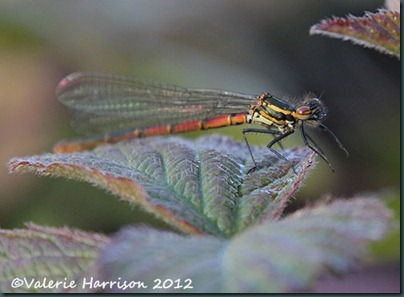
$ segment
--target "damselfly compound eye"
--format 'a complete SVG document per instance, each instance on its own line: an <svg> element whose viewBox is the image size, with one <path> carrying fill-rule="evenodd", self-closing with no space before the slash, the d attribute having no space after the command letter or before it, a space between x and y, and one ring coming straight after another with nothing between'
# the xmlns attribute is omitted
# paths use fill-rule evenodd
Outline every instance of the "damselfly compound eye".
<svg viewBox="0 0 404 297"><path fill-rule="evenodd" d="M294 116L299 119L302 120L306 120L310 118L312 113L312 109L310 107L306 106L302 106L297 108L295 113Z"/></svg>

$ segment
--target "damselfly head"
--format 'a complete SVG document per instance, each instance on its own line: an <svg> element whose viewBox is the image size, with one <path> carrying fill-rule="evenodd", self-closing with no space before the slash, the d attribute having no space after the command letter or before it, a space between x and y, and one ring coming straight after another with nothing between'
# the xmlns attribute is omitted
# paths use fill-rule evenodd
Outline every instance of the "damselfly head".
<svg viewBox="0 0 404 297"><path fill-rule="evenodd" d="M307 104L310 108L312 112L312 116L311 119L319 121L322 121L326 116L326 108L322 102L317 98L312 98Z"/></svg>

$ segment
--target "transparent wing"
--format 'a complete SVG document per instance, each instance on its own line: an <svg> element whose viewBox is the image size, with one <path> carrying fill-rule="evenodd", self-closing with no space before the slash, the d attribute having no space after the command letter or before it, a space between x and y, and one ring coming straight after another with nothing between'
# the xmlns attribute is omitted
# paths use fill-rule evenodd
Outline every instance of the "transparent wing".
<svg viewBox="0 0 404 297"><path fill-rule="evenodd" d="M168 84L164 84L121 76L101 73L82 72L71 74L62 80L56 89L56 95L61 102L72 110L73 116L73 126L80 132L87 134L99 133L128 128L145 128L158 125L171 124L193 120L201 120L225 114L247 112L249 104L253 103L255 96L236 93L226 91L206 89L190 89Z"/></svg>

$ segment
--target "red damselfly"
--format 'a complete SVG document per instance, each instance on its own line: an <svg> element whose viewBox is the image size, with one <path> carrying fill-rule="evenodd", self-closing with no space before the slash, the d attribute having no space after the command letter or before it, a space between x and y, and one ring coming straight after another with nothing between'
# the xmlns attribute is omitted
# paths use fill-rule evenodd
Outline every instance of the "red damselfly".
<svg viewBox="0 0 404 297"><path fill-rule="evenodd" d="M268 149L280 158L288 162L294 168L289 161L278 152L272 146L299 129L304 144L321 157L328 165L334 171L323 151L319 148L305 130L305 126L317 127L329 133L343 151L348 155L347 151L333 132L328 129L322 122L326 115L326 109L320 99L308 95L297 103L288 102L267 93L256 96L220 90L184 88L175 85L159 83L103 73L81 72L69 75L60 82L56 89L57 98L73 111L73 126L80 132L97 135L83 139L62 141L56 144L54 150L60 153L64 153L91 149L101 144L117 142L134 138L177 133L243 124L259 124L265 128L246 128L241 131L245 140L255 167L251 169L257 168L257 164L252 153L246 134L251 132L269 134L273 135L274 139L267 144Z"/></svg>

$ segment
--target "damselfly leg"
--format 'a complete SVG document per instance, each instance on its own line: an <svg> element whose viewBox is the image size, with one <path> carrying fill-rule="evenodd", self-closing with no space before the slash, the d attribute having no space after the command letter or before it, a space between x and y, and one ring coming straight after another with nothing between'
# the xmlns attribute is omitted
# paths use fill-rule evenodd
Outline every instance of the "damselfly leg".
<svg viewBox="0 0 404 297"><path fill-rule="evenodd" d="M342 144L338 138L328 127L321 123L319 123L318 127L319 127L326 132L328 132L337 144L338 145L340 149L344 151L347 157L349 156L349 152L347 150Z"/></svg>
<svg viewBox="0 0 404 297"><path fill-rule="evenodd" d="M321 149L312 141L313 145L310 144L308 140L308 138L311 139L307 134L304 129L304 125L301 125L300 130L301 137L303 141L303 143L322 158L327 164L332 171L335 172L334 168L332 166L325 155L323 153Z"/></svg>
<svg viewBox="0 0 404 297"><path fill-rule="evenodd" d="M254 164L254 165L255 166L248 170L247 174L248 174L254 171L258 168L258 166L254 158L247 138L246 133L255 133L270 134L274 136L275 137L272 141L271 140L267 146L268 149L279 158L287 162L293 170L296 175L297 173L293 164L286 158L281 154L279 152L272 148L273 144L280 143L281 140L290 135L294 132L293 130L282 133L278 130L273 130L254 128L246 128L242 130L242 134L247 146Z"/></svg>

